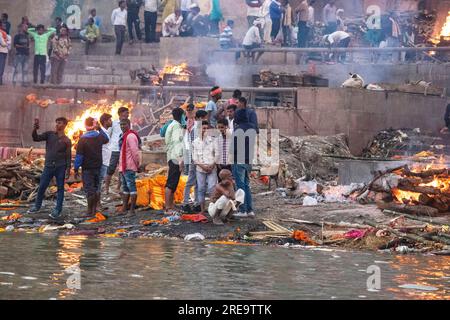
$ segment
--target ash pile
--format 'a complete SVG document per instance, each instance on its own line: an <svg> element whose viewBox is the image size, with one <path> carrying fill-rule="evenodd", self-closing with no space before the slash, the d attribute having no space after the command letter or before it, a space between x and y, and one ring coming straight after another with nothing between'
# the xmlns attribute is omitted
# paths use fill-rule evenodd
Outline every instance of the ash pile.
<svg viewBox="0 0 450 320"><path fill-rule="evenodd" d="M428 156L424 153L429 152L430 157L449 154L450 148L445 140L441 137L434 136L431 132L424 131L418 128L412 129L408 128L398 129L394 129L390 128L390 129L380 131L363 151L363 157L366 158L390 159L388 158L399 159L406 157L410 157L420 153L421 158Z"/></svg>

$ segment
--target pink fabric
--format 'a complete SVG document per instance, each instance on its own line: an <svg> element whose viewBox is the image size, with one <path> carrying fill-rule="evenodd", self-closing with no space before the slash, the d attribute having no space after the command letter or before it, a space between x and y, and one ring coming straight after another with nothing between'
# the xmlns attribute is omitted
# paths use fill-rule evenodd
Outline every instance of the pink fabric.
<svg viewBox="0 0 450 320"><path fill-rule="evenodd" d="M126 169L129 170L137 172L140 164L139 161L139 143L137 138L135 134L130 134L127 136L126 145L126 151L125 149L126 154L125 159L126 157ZM121 155L119 162L119 168L120 172L123 172L122 158L123 158Z"/></svg>

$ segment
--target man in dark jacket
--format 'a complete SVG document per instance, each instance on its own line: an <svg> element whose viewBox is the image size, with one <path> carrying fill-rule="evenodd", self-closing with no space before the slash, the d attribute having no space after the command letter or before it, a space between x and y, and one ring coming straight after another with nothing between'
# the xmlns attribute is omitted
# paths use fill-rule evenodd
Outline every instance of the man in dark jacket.
<svg viewBox="0 0 450 320"><path fill-rule="evenodd" d="M71 150L72 146L71 141L65 134L65 129L67 125L68 121L66 118L58 118L56 121L56 131L49 131L42 134L38 134L39 126L39 120L35 121L33 133L32 132L33 141L37 142L46 141L46 146L45 167L41 177L37 197L34 206L27 212L31 214L38 213L41 208L45 193L53 177L56 177L57 187L57 205L50 215L51 219L56 219L60 217L62 210L64 198L64 179L69 177L71 165Z"/></svg>
<svg viewBox="0 0 450 320"><path fill-rule="evenodd" d="M251 112L247 109L241 109L236 110L234 121L235 130L232 139L232 143L230 147L231 151L230 152L233 158L232 167L233 176L236 182L237 189L242 189L245 193L245 200L239 209L239 213L235 214L235 217L242 218L254 218L255 214L253 210L252 197L250 186L250 175L252 168L256 143L257 133L254 123L252 123L250 118Z"/></svg>
<svg viewBox="0 0 450 320"><path fill-rule="evenodd" d="M77 147L76 156L74 165L75 173L75 177L79 178L79 168L82 167L82 175L83 187L87 197L88 207L87 216L94 216L97 212L97 205L100 199L99 187L100 181L100 175L102 163L102 147L109 142L108 136L100 129L96 120L90 117L85 120L86 133L80 138Z"/></svg>
<svg viewBox="0 0 450 320"><path fill-rule="evenodd" d="M127 19L128 28L130 44L132 44L134 40L133 29L133 25L134 27L136 32L136 36L139 41L141 41L142 37L139 14L141 6L143 5L143 0L127 0L127 8L128 12Z"/></svg>

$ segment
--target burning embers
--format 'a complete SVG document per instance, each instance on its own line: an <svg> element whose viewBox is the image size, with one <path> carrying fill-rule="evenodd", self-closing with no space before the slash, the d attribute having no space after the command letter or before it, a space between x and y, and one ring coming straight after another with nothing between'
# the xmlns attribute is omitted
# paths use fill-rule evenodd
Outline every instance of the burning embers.
<svg viewBox="0 0 450 320"><path fill-rule="evenodd" d="M426 167L415 167L411 169L407 166L398 168L385 177L389 182L389 190L392 197L386 197L381 205L385 209L391 209L397 211L413 214L430 216L434 216L440 213L448 213L450 210L450 170L443 166L430 165Z"/></svg>
<svg viewBox="0 0 450 320"><path fill-rule="evenodd" d="M446 43L450 42L450 10L443 25L440 34L432 41L437 44L438 44L442 42Z"/></svg>
<svg viewBox="0 0 450 320"><path fill-rule="evenodd" d="M110 105L106 100L102 100L95 104L90 107L86 110L79 116L77 116L75 120L71 120L67 126L66 131L66 135L71 139L74 146L75 147L79 139L84 132L85 128L84 121L89 117L99 120L103 113L107 113L111 114L114 120L118 120L118 111L120 107L126 107L132 111L133 106L132 103L126 103L122 101L116 101Z"/></svg>
<svg viewBox="0 0 450 320"><path fill-rule="evenodd" d="M211 86L214 84L214 80L208 77L206 73L206 66L196 67L191 67L186 63L182 63L177 65L166 64L159 72L153 65L151 70L144 68L138 70L130 71L131 80L134 81L138 78L140 79L140 84L146 86Z"/></svg>

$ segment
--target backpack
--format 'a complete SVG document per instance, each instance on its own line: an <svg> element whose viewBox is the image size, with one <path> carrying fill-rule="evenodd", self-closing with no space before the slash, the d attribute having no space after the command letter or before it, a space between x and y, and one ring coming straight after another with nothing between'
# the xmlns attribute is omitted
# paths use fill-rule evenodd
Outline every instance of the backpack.
<svg viewBox="0 0 450 320"><path fill-rule="evenodd" d="M160 136L164 138L166 134L166 132L168 128L170 125L174 120L169 120L160 130Z"/></svg>

